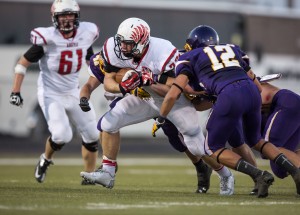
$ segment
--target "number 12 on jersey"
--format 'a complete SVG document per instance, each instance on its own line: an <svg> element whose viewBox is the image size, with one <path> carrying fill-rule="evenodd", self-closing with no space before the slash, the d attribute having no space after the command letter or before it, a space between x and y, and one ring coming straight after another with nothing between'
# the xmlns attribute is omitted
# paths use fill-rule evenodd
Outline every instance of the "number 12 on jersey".
<svg viewBox="0 0 300 215"><path fill-rule="evenodd" d="M204 48L203 51L207 54L210 59L212 65L212 69L215 71L216 71L223 68L228 67L236 66L240 67L239 61L235 59L235 54L231 47L227 45L216 45L218 46L209 47L209 46ZM217 56L215 52L222 52L219 57Z"/></svg>

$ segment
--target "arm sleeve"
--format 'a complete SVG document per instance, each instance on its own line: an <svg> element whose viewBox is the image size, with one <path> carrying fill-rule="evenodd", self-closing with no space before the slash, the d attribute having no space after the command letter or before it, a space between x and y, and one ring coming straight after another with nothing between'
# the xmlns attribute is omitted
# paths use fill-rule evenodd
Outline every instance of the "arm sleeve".
<svg viewBox="0 0 300 215"><path fill-rule="evenodd" d="M25 59L32 63L37 62L43 57L44 53L43 47L41 46L36 45L32 45L24 55Z"/></svg>
<svg viewBox="0 0 300 215"><path fill-rule="evenodd" d="M92 46L90 46L87 51L86 60L87 61L89 61L91 57L92 55L93 57L94 52Z"/></svg>
<svg viewBox="0 0 300 215"><path fill-rule="evenodd" d="M108 73L113 72L117 72L121 69L120 68L112 65L108 63L104 56L103 49L100 51L101 58L103 61L103 67L104 71Z"/></svg>

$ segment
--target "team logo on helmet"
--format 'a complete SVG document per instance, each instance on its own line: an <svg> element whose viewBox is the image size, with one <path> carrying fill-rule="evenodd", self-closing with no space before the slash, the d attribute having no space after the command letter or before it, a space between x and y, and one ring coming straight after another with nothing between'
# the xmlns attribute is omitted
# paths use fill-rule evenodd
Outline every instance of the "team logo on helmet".
<svg viewBox="0 0 300 215"><path fill-rule="evenodd" d="M131 36L130 37L135 43L139 43L143 45L147 43L149 38L149 29L145 26L141 24L137 26L136 26L132 32Z"/></svg>

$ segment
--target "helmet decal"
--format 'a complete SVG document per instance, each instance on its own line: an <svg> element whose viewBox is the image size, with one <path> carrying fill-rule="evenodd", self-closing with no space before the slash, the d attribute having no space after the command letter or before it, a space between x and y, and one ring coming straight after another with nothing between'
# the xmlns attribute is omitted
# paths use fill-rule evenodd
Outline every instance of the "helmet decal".
<svg viewBox="0 0 300 215"><path fill-rule="evenodd" d="M149 36L149 32L147 27L141 24L140 25L135 27L134 30L134 32L133 30L130 38L136 43L140 43L139 42L143 45L148 41Z"/></svg>

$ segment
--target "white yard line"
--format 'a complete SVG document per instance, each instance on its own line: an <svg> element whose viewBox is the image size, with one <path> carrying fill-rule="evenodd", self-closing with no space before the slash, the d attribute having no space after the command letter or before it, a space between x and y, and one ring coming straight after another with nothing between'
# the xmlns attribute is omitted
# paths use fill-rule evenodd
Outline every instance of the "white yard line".
<svg viewBox="0 0 300 215"><path fill-rule="evenodd" d="M94 210L109 210L116 209L114 210L126 209L147 208L168 208L174 206L197 206L195 207L204 206L210 207L221 206L263 206L284 205L300 205L300 202L275 201L269 202L255 201L237 202L231 201L209 202L205 202L201 201L203 202L151 202L143 204L117 204L95 203L88 203L86 207L83 209Z"/></svg>
<svg viewBox="0 0 300 215"><path fill-rule="evenodd" d="M78 209L91 210L117 210L132 209L155 208L167 208L179 206L182 207L188 206L187 207L195 206L193 207L200 207L207 206L205 207L228 206L263 206L284 205L288 205L293 206L300 205L300 202L276 201L245 201L241 202L229 201L219 201L209 202L200 201L198 202L146 202L143 204L118 204L96 203L87 203L87 205L83 207L79 206ZM61 205L50 205L47 207L39 206L35 205L31 206L9 206L0 204L0 210L22 210L26 211L45 210L61 208Z"/></svg>

